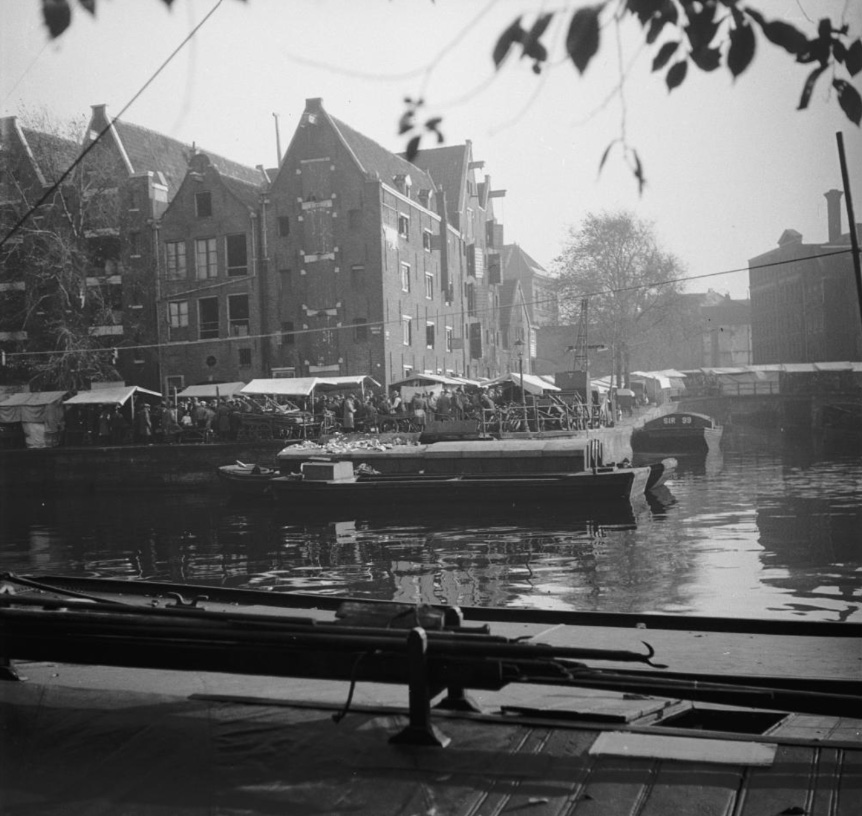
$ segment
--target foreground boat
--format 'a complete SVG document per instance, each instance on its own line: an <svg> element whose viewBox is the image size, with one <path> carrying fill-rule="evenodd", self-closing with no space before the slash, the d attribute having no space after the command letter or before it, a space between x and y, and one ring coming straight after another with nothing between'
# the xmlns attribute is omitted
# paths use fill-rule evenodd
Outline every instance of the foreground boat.
<svg viewBox="0 0 862 816"><path fill-rule="evenodd" d="M621 617L617 626L590 628L559 612L551 629L524 610L475 610L376 603L209 587L79 578L5 576L0 595L0 643L10 671L23 668L30 681L0 684L4 773L4 813L77 812L194 813L430 813L732 813L737 816L771 813L854 813L862 794L862 740L859 683L852 666L844 680L804 676L812 665L804 660L790 672L736 676L718 671L727 651L721 620L655 615ZM749 623L781 641L774 654L761 648L751 666L784 666L799 641L791 632L795 622L736 622L746 649L751 650ZM835 654L852 652L860 627L850 624L809 624L821 657L832 640ZM679 661L696 661L699 654L710 666L693 675ZM108 689L90 680L103 664L122 668L95 675Z"/></svg>
<svg viewBox="0 0 862 816"><path fill-rule="evenodd" d="M705 454L718 450L723 432L723 428L707 415L696 413L672 413L647 422L643 427L634 430L631 437L631 447L635 454L645 453L666 455Z"/></svg>
<svg viewBox="0 0 862 816"><path fill-rule="evenodd" d="M387 475L363 470L355 471L352 462L310 462L302 463L300 473L268 476L259 469L233 465L218 468L219 477L230 489L239 494L272 495L280 501L286 500L302 507L313 505L343 506L347 503L362 505L381 502L405 504L483 502L527 504L551 504L566 502L633 500L643 496L653 473L649 467L605 467L576 473L496 474L485 475L475 474L446 475L424 474Z"/></svg>

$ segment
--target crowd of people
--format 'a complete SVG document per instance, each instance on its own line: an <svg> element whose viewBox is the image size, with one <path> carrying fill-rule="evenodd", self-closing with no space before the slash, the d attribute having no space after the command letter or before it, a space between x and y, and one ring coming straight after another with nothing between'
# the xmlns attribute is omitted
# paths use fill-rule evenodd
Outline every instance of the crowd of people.
<svg viewBox="0 0 862 816"><path fill-rule="evenodd" d="M380 431L388 418L409 420L411 427L421 430L431 421L440 422L477 419L486 427L511 410L515 412L529 406L530 413L521 417L524 427L535 413L534 397L523 398L511 388L498 387L472 388L461 386L444 386L440 388L409 388L386 391L367 390L361 393L317 392L310 397L258 396L235 395L217 398L188 398L150 403L142 399L122 405L79 405L66 416L66 444L93 444L108 445L169 443L183 441L232 441L242 437L243 417L250 414L291 417L322 434L334 431L346 433ZM560 400L550 400L544 410L552 428L554 416L559 416L559 428L577 427L566 414L571 410ZM626 414L632 409L624 405Z"/></svg>

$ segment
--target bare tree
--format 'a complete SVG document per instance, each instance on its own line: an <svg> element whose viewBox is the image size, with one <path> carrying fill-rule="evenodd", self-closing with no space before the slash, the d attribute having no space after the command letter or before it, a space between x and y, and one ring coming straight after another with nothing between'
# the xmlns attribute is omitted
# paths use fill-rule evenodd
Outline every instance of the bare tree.
<svg viewBox="0 0 862 816"><path fill-rule="evenodd" d="M3 249L0 268L5 287L3 325L17 337L16 346L8 356L13 366L13 375L40 389L80 390L93 380L117 380L110 335L105 339L104 328L119 323L119 287L111 283L119 272L118 201L115 168L97 152L77 169L39 209L32 208L44 191L24 171L25 167L11 150L4 150L2 171L7 188L3 219L7 225L29 215ZM58 123L42 112L28 112L22 115L22 127L46 183L51 185L68 168L78 151L76 136L83 131L82 123Z"/></svg>
<svg viewBox="0 0 862 816"><path fill-rule="evenodd" d="M656 326L670 319L681 290L679 282L686 274L679 260L659 247L652 225L636 218L632 213L623 211L614 213L588 214L579 227L571 227L561 255L554 260L561 320L575 323L582 298L589 297L590 330L593 337L610 348L613 359L613 371L618 379L627 377L629 352L632 347L641 344Z"/></svg>

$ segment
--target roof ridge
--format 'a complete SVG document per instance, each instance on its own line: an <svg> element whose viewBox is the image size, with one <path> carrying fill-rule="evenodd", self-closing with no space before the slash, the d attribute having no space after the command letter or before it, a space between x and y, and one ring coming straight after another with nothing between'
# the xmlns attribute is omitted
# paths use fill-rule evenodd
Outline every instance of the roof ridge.
<svg viewBox="0 0 862 816"><path fill-rule="evenodd" d="M263 174L257 166L251 166L227 157L213 151L199 147L196 143L190 144L174 137L148 127L117 118L110 121L112 125L134 129L171 142L178 147L187 149L191 152L203 153L207 156L237 167L251 173L257 173L263 178ZM238 178L239 182L245 179Z"/></svg>

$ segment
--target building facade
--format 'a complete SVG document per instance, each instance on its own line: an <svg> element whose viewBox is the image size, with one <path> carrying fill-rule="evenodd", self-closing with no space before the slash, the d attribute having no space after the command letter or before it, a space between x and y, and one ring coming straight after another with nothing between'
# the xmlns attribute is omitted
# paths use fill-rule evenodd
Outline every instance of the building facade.
<svg viewBox="0 0 862 816"><path fill-rule="evenodd" d="M862 360L862 329L855 283L849 232L843 233L841 227L841 191L831 190L825 194L827 201L827 241L820 243L805 243L801 234L794 229L785 230L775 248L749 260L752 337L752 360L753 364L852 361Z"/></svg>

